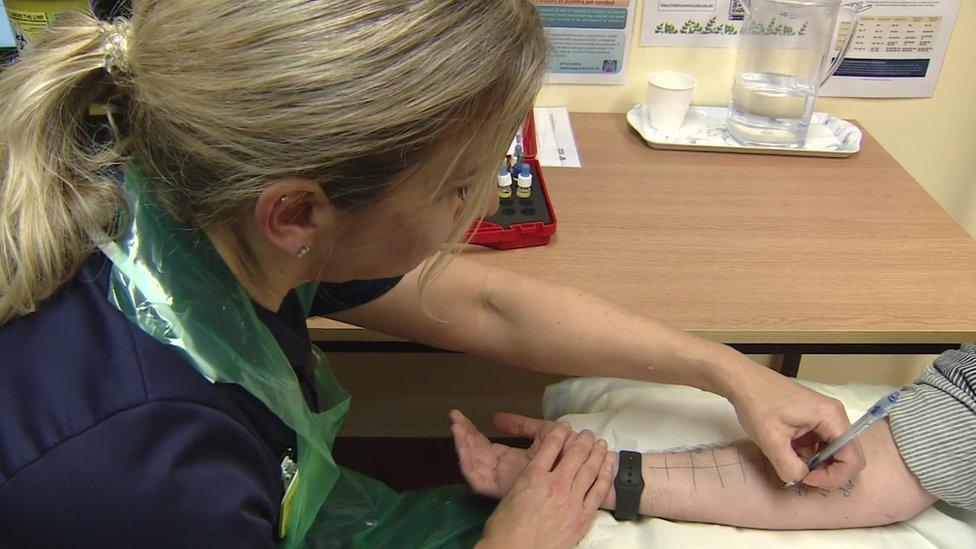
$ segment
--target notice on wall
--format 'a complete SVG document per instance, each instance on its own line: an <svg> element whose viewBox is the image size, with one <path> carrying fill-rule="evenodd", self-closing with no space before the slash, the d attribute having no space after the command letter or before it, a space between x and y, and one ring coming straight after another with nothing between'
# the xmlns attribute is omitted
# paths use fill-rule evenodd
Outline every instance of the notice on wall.
<svg viewBox="0 0 976 549"><path fill-rule="evenodd" d="M825 96L893 98L900 97L930 97L934 92L961 0L873 0L860 5L858 23L844 61L818 94ZM740 0L645 0L641 34L641 46L730 47L737 47L746 13ZM852 30L849 10L841 13L834 53L840 52ZM802 34L801 30L780 25L774 32L785 34Z"/></svg>
<svg viewBox="0 0 976 549"><path fill-rule="evenodd" d="M633 28L635 0L534 0L550 42L549 72L546 83L624 84L626 78L626 67Z"/></svg>
<svg viewBox="0 0 976 549"><path fill-rule="evenodd" d="M859 21L846 56L835 73L820 90L820 96L893 98L916 97L931 97L934 93L959 7L959 0L885 0L868 5L861 11ZM838 37L838 50L850 35L851 24L843 22Z"/></svg>
<svg viewBox="0 0 976 549"><path fill-rule="evenodd" d="M16 44L11 26L6 15L2 0L0 0L0 48L14 48Z"/></svg>
<svg viewBox="0 0 976 549"><path fill-rule="evenodd" d="M736 47L738 43L737 38L746 13L740 0L645 0L641 36L641 46Z"/></svg>

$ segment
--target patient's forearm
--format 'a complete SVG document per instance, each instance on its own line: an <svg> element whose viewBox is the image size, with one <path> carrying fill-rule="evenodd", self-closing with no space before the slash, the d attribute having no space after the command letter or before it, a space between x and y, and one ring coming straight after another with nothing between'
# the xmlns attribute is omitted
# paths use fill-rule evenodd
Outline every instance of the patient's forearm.
<svg viewBox="0 0 976 549"><path fill-rule="evenodd" d="M823 490L799 485L785 491L774 470L753 443L742 443L727 447L698 449L682 452L644 454L642 466L645 487L641 501L641 515L673 519L769 529L804 529L873 526L907 520L936 500L924 491L898 455L886 421L877 423L860 437L868 465L859 475L839 489ZM610 509L616 504L612 494L605 503Z"/></svg>
<svg viewBox="0 0 976 549"><path fill-rule="evenodd" d="M801 484L789 489L782 489L783 483L755 445L748 443L731 447L690 451L685 453L648 455L644 459L644 474L646 487L641 505L642 514L689 521L716 523L756 528L782 529L831 528L872 525L894 522L908 518L893 514L883 516L870 490L865 487L863 475L856 477L839 489L831 490L809 488Z"/></svg>

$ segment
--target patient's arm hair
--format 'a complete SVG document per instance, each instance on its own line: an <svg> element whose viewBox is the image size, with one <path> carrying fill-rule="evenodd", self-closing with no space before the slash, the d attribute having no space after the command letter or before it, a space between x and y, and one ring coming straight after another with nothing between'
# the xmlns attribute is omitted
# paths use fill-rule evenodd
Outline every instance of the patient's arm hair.
<svg viewBox="0 0 976 549"><path fill-rule="evenodd" d="M886 420L877 422L859 437L868 464L856 477L837 489L828 490L809 487L801 484L785 489L772 466L752 442L744 442L718 447L701 447L666 453L644 453L642 459L642 470L645 486L640 505L641 515L697 522L704 522L765 529L826 529L883 525L908 520L935 502L936 498L925 491L901 459ZM615 504L615 494L612 489L603 507L611 510Z"/></svg>

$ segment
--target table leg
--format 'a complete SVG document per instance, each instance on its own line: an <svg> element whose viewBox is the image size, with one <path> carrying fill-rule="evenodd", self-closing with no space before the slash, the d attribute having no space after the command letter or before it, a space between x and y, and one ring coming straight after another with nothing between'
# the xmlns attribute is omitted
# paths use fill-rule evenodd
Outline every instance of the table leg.
<svg viewBox="0 0 976 549"><path fill-rule="evenodd" d="M797 352L787 352L780 356L780 363L779 372L785 376L795 378L797 377L800 364L802 358L802 354Z"/></svg>

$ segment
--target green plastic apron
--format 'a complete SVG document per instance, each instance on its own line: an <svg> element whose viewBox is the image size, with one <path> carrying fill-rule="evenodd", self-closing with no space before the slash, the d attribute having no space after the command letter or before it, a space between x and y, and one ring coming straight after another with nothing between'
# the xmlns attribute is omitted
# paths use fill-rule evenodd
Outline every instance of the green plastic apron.
<svg viewBox="0 0 976 549"><path fill-rule="evenodd" d="M239 384L262 402L297 433L297 472L282 504L280 531L282 547L466 547L475 544L493 505L460 486L397 494L380 482L337 465L332 456L332 444L349 408L350 397L336 380L323 353L313 346L318 363L315 380L320 412L313 412L307 405L293 369L267 327L258 320L248 295L220 258L202 231L186 228L151 201L147 178L138 169L128 168L123 181L130 212L129 226L120 239L99 246L113 263L108 299L142 330L160 342L176 348L193 368L212 382ZM317 285L313 283L296 289L307 313ZM103 234L95 234L97 243L107 241Z"/></svg>

